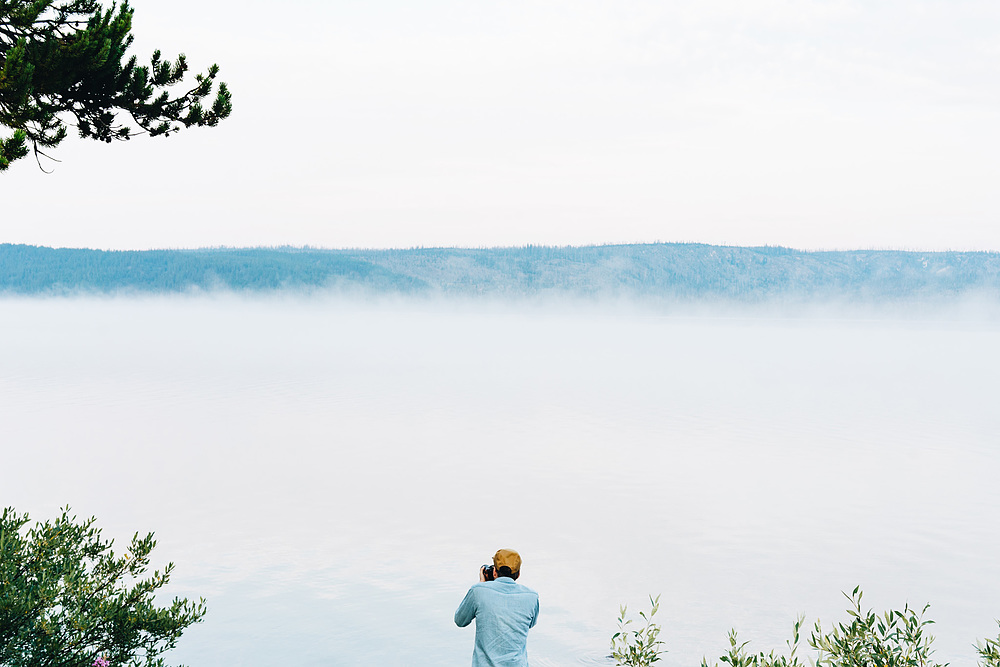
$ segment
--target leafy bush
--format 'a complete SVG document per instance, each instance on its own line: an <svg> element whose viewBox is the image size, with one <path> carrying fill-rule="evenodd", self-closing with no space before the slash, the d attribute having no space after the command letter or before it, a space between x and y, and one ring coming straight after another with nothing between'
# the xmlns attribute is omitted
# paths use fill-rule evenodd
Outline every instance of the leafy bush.
<svg viewBox="0 0 1000 667"><path fill-rule="evenodd" d="M740 643L736 630L731 630L729 634L730 647L727 653L720 657L720 661L734 667L805 667L796 655L800 641L800 629L804 621L804 616L800 616L794 624L792 640L786 642L789 649L789 656L784 656L772 651L766 654L762 652L754 654L747 652L746 648L749 642ZM707 660L703 658L701 667L709 667Z"/></svg>
<svg viewBox="0 0 1000 667"><path fill-rule="evenodd" d="M945 667L931 660L933 639L926 627L934 622L923 618L929 605L918 612L907 605L901 610L891 610L877 615L873 610L862 611L862 591L857 586L850 595L845 594L851 603L847 611L851 618L851 622L834 625L829 632L824 632L821 623L817 621L808 642L818 655L811 663L819 667ZM805 667L796 654L800 641L800 630L805 618L800 615L794 626L792 640L788 641L789 653L786 657L775 652L751 654L746 649L748 642L739 643L736 631L732 630L729 636L730 649L718 660L733 667ZM997 641L987 640L986 646L980 648L980 654L985 661L984 667L1000 667L1000 637ZM702 660L702 667L709 667L707 660Z"/></svg>
<svg viewBox="0 0 1000 667"><path fill-rule="evenodd" d="M808 643L820 653L816 663L820 667L945 667L931 660L933 636L925 630L934 621L922 619L930 605L927 604L919 613L905 605L903 609L887 611L879 615L871 610L863 612L861 607L862 591L857 586L848 598L852 603L846 612L853 618L849 624L840 623L825 635L818 620Z"/></svg>
<svg viewBox="0 0 1000 667"><path fill-rule="evenodd" d="M632 619L627 619L627 608L624 604L620 606L620 612L618 620L619 631L613 635L611 644L612 656L616 661L616 665L626 667L647 667L660 660L662 654L667 651L658 648L664 644L658 637L662 627L652 621L659 608L659 595L655 598L650 596L651 609L648 616L643 611L638 614L646 624L638 629L632 629L628 627L633 623Z"/></svg>
<svg viewBox="0 0 1000 667"><path fill-rule="evenodd" d="M65 508L59 518L27 528L29 517L6 507L0 517L0 664L4 667L90 667L95 664L116 667L163 667L162 653L174 647L183 630L202 619L206 611L204 603L175 598L168 607L156 607L153 594L168 582L173 565L144 577L155 542L152 533L140 538L136 533L122 555L114 554L111 541L103 540L93 518L80 522Z"/></svg>
<svg viewBox="0 0 1000 667"><path fill-rule="evenodd" d="M977 643L977 651L981 660L980 665L983 667L1000 667L1000 635L995 639L986 638L984 643Z"/></svg>

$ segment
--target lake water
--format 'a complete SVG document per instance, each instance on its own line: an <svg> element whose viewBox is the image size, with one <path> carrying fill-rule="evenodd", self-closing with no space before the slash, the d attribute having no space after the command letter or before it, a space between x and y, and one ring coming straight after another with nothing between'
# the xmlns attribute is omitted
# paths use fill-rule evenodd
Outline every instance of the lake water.
<svg viewBox="0 0 1000 667"><path fill-rule="evenodd" d="M1000 606L1000 408L1000 322L990 320L681 316L622 306L349 301L322 297L254 300L206 296L194 298L1 300L0 305L0 503L49 519L66 503L121 539L141 530L158 534L154 564L177 563L169 594L208 598L207 621L187 631L171 660L197 667L296 665L466 665L472 652L473 630L455 628L451 615L482 565L498 547L516 547L524 558L522 582L540 593L541 615L528 650L535 667L606 664L619 602L642 608L649 594L660 594L666 666L693 665L722 653L731 626L756 649L782 648L798 612L825 622L847 619L842 592L860 584L873 607L932 604L939 660L973 665L975 639L996 635Z"/></svg>

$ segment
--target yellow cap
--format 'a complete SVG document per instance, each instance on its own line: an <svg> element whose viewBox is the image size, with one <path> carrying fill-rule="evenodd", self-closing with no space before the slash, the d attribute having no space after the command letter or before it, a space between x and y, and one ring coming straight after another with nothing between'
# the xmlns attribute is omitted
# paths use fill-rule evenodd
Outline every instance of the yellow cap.
<svg viewBox="0 0 1000 667"><path fill-rule="evenodd" d="M493 557L494 568L498 569L505 566L510 568L511 572L515 574L519 572L521 565L521 558L517 551L510 549L499 549Z"/></svg>

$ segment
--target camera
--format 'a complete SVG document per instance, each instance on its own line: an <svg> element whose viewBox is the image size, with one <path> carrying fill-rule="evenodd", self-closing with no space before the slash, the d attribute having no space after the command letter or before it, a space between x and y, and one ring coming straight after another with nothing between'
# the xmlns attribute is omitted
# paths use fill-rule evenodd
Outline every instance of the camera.
<svg viewBox="0 0 1000 667"><path fill-rule="evenodd" d="M495 576L495 570L493 565L483 565L482 570L484 577L486 581L494 581L496 577Z"/></svg>

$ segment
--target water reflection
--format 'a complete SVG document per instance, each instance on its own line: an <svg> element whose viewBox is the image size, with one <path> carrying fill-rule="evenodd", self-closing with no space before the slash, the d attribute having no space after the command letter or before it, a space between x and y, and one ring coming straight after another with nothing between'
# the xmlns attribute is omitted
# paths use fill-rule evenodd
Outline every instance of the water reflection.
<svg viewBox="0 0 1000 667"><path fill-rule="evenodd" d="M0 418L5 466L4 501L41 518L67 502L122 537L147 528L158 533L160 557L179 564L172 593L209 597L209 619L187 635L175 659L194 665L465 664L472 650L471 632L453 627L451 615L483 560L500 545L515 546L525 556L524 582L541 594L542 613L528 645L534 665L603 664L619 603L661 593L667 665L689 665L720 653L731 625L761 650L783 646L797 612L843 619L841 591L862 583L873 605L932 604L941 661L972 663L974 639L996 633L1000 580L991 561L1000 541L991 527L999 506L994 376L1000 368L995 324L969 324L664 317L594 308L545 312L411 303L369 306L336 301L194 299L0 301Z"/></svg>

